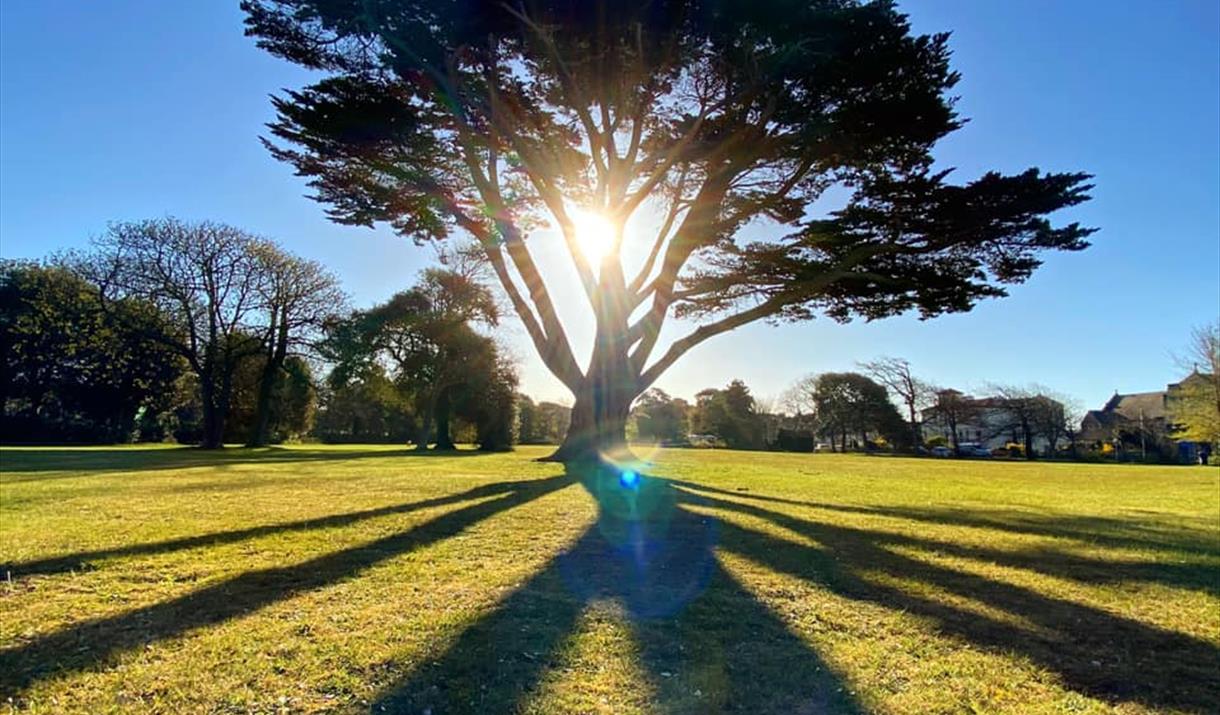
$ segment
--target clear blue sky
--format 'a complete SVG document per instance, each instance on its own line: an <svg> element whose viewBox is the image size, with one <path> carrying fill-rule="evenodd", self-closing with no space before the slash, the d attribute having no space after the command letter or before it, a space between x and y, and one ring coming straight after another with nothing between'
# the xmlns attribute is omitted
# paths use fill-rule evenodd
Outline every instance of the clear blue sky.
<svg viewBox="0 0 1220 715"><path fill-rule="evenodd" d="M713 340L688 354L658 385L682 397L740 376L761 396L776 395L801 374L851 368L854 362L883 354L907 356L920 374L941 384L976 390L987 382L1040 382L1096 407L1112 393L1158 389L1180 374L1171 354L1182 349L1192 328L1220 315L1220 4L1213 0L1164 2L910 0L903 4L918 31L951 30L961 112L972 121L940 147L939 158L965 179L991 168L1012 172L1034 165L1053 170L1084 170L1096 174L1095 201L1059 217L1101 227L1091 250L1058 256L1009 298L984 304L971 313L924 322L907 318L842 326L826 321L776 328L758 324ZM262 53L242 34L237 2L95 1L0 2L0 256L34 257L83 244L109 221L167 215L222 220L276 238L297 253L323 261L339 275L359 306L370 304L407 285L433 255L387 233L333 226L288 167L274 162L256 140L271 115L268 94L308 81L304 72ZM526 391L543 398L565 398L514 327Z"/></svg>

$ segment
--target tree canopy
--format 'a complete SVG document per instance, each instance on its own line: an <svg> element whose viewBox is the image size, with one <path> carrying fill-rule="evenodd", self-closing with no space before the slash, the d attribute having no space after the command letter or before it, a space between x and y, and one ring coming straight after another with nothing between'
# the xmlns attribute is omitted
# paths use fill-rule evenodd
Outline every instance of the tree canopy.
<svg viewBox="0 0 1220 715"><path fill-rule="evenodd" d="M181 357L153 337L173 330L166 317L149 302L128 298L104 310L95 287L68 267L2 260L0 267L0 431L6 440L42 442L51 441L123 442L134 438L138 417L157 414L168 408L173 385L185 368Z"/></svg>
<svg viewBox="0 0 1220 715"><path fill-rule="evenodd" d="M307 178L336 221L359 225L385 223L419 243L462 232L476 238L545 364L574 394L572 452L620 441L630 403L694 345L757 319L880 318L914 309L924 318L966 309L1031 276L1047 250L1082 250L1091 230L1074 223L1054 227L1045 216L1088 199L1087 174L995 171L959 184L934 163L933 146L963 123L955 111L948 34L917 35L892 2L679 0L647 3L540 0L521 3L339 0L243 0L248 32L265 50L325 75L318 82L277 97L268 148ZM597 326L591 360L580 367L527 239L543 225L558 227ZM597 212L614 227L611 244L595 267L583 249L574 215L577 208ZM672 314L695 319L699 326L655 355L662 327ZM654 229L639 242L623 234L626 220L645 206L658 217ZM850 196L840 209L827 213L817 204L833 186Z"/></svg>
<svg viewBox="0 0 1220 715"><path fill-rule="evenodd" d="M374 383L383 375L392 380L398 390L412 401L418 421L416 448L427 449L436 426L435 439L438 449L454 448L449 431L450 417L458 410L480 425L480 441L500 447L509 445L516 383L515 369L501 357L492 339L475 331L475 324L494 326L498 321L498 309L491 292L470 277L451 270L428 269L415 286L370 309L354 313L330 326L324 352L335 364L330 380L337 389L371 377Z"/></svg>

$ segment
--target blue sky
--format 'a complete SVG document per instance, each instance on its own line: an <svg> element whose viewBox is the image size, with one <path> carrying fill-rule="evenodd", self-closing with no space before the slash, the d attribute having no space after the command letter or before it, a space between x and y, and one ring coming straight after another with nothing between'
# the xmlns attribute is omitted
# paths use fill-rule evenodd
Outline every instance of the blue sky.
<svg viewBox="0 0 1220 715"><path fill-rule="evenodd" d="M910 0L902 4L918 32L953 30L954 67L962 73L959 109L971 122L939 147L938 158L963 180L989 169L1083 170L1096 174L1095 200L1058 217L1100 227L1087 252L1051 256L1043 269L1006 299L986 303L970 313L923 322L908 317L842 326L825 320L776 328L759 324L713 339L682 359L658 386L682 396L741 377L761 396L775 396L803 373L850 369L855 362L884 354L908 357L921 375L943 385L979 390L988 382L1041 383L1096 407L1112 393L1159 389L1180 374L1172 355L1183 348L1191 329L1220 315L1220 3L1210 0L1166 2ZM308 74L261 52L242 33L237 2L77 1L0 2L0 256L35 257L83 244L109 221L167 215L222 220L277 239L293 251L324 262L338 274L357 305L368 305L406 286L434 254L387 233L332 225L288 167L272 160L256 139L272 115L267 95L308 82ZM522 362L523 389L539 398L567 398L563 388L546 373L516 325L505 330Z"/></svg>

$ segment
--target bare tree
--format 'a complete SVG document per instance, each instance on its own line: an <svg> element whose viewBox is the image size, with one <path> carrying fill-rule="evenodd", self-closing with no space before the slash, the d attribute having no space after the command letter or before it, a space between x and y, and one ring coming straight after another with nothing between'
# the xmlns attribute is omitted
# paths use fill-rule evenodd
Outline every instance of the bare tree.
<svg viewBox="0 0 1220 715"><path fill-rule="evenodd" d="M199 381L204 424L201 448L221 448L225 417L229 407L234 371L241 360L260 351L265 328L259 321L267 284L256 253L264 243L240 229L213 222L189 223L167 218L114 224L94 242L95 254L83 260L82 265L100 287L104 301L133 297L150 301L174 318L174 330L153 336L183 356Z"/></svg>
<svg viewBox="0 0 1220 715"><path fill-rule="evenodd" d="M1063 404L1064 424L1064 435L1068 441L1070 453L1073 459L1078 457L1079 444L1082 422L1086 412L1084 405L1077 398L1062 395L1056 398Z"/></svg>
<svg viewBox="0 0 1220 715"><path fill-rule="evenodd" d="M1075 450L1075 436L1080 420L1079 411L1072 398L1055 393L1044 387L1035 385L1028 390L1034 393L1032 397L1033 413L1032 424L1037 434L1047 440L1046 457L1055 457L1061 442L1067 442Z"/></svg>
<svg viewBox="0 0 1220 715"><path fill-rule="evenodd" d="M779 398L779 403L783 410L793 415L794 424L799 428L814 428L816 405L815 399L817 375L812 374L801 378L781 394Z"/></svg>
<svg viewBox="0 0 1220 715"><path fill-rule="evenodd" d="M1026 459L1036 458L1034 446L1037 436L1041 436L1048 441L1048 450L1052 455L1058 442L1065 435L1066 413L1062 403L1046 394L1048 390L1037 385L1020 386L1014 385L991 385L990 389L999 408L1005 416L1006 422L994 426L1001 431L1011 431L1021 438Z"/></svg>
<svg viewBox="0 0 1220 715"><path fill-rule="evenodd" d="M259 242L253 246L262 280L258 282L259 303L264 315L262 346L265 360L260 378L254 427L247 446L265 446L268 442L272 394L282 375L285 359L290 353L308 347L311 341L319 337L323 325L328 319L336 317L345 309L346 297L339 287L337 278L318 263L289 254L270 242Z"/></svg>
<svg viewBox="0 0 1220 715"><path fill-rule="evenodd" d="M943 424L948 430L950 434L950 440L955 452L960 448L959 431L959 426L974 422L980 416L980 407L977 400L957 390L946 388L940 388L930 387L932 395L930 407L925 411L927 415Z"/></svg>
<svg viewBox="0 0 1220 715"><path fill-rule="evenodd" d="M897 396L906 409L913 439L912 445L917 446L923 443L919 418L919 413L932 402L934 389L930 384L912 375L910 362L903 358L884 356L872 361L858 363L862 370Z"/></svg>

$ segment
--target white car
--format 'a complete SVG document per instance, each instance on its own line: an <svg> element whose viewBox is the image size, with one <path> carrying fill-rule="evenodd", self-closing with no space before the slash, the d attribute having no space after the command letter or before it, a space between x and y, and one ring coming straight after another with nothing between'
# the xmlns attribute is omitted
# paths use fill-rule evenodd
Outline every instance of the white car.
<svg viewBox="0 0 1220 715"><path fill-rule="evenodd" d="M931 456L945 458L953 456L953 450L945 446L936 446L930 449Z"/></svg>
<svg viewBox="0 0 1220 715"><path fill-rule="evenodd" d="M966 443L959 446L958 452L962 457L981 458L990 458L992 455L988 449L976 443Z"/></svg>

